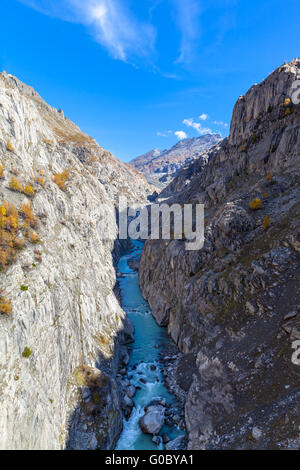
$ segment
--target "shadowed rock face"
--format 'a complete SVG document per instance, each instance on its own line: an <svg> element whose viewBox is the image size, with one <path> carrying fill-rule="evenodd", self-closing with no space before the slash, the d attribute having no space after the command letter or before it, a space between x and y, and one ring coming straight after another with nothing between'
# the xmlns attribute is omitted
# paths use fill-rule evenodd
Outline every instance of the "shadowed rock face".
<svg viewBox="0 0 300 470"><path fill-rule="evenodd" d="M190 449L241 448L299 448L299 366L292 363L292 344L300 335L300 154L300 106L290 101L291 85L300 78L300 59L279 68L260 84L253 87L238 100L233 112L230 135L208 154L205 166L197 161L179 174L164 194L172 194L168 202L205 204L205 244L203 250L192 252L185 251L184 241L174 240L167 244L163 241L147 241L142 256L140 267L140 285L157 321L168 326L169 333L183 352L195 357L195 372L188 394L185 410ZM261 209L254 210L248 205L256 198L260 200Z"/></svg>
<svg viewBox="0 0 300 470"><path fill-rule="evenodd" d="M0 180L0 199L8 201L19 210L22 204L31 202L41 244L27 242L23 250L15 252L15 259L1 272L0 285L13 308L10 316L0 314L0 447L6 449L64 449L67 438L71 448L113 448L122 426L122 419L114 376L118 363L119 342L126 343L132 332L114 292L116 278L112 253L114 249L117 257L121 248L115 241L117 230L113 208L101 215L98 205L116 203L120 193L125 194L130 201L143 203L151 192L144 178L128 165L120 162L83 132L60 112L46 104L36 92L8 74L2 73L0 77L0 160L4 173ZM84 396L86 384L75 381L74 374L82 366L101 369L108 380L91 387L101 398L103 417L99 411L97 395ZM13 176L24 186L29 182L34 190L33 197L8 188ZM66 171L68 176L64 187L55 183L54 178ZM112 239L107 241L101 236L111 221ZM1 251L3 248L4 232L1 231ZM68 436L69 424L73 433ZM21 225L17 237L21 235Z"/></svg>
<svg viewBox="0 0 300 470"><path fill-rule="evenodd" d="M216 144L222 140L221 134L206 134L206 135L194 138L186 139L179 142L171 148L163 151L155 149L141 156L134 159L130 163L147 178L148 182L160 188L165 188L174 178L180 170L190 164L192 161L200 159L204 153L210 149Z"/></svg>

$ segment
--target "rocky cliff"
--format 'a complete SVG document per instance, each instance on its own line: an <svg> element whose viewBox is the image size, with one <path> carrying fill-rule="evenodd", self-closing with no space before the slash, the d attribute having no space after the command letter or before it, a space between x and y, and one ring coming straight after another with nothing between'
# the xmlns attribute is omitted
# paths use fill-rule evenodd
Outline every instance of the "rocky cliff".
<svg viewBox="0 0 300 470"><path fill-rule="evenodd" d="M180 369L182 382L188 390L185 412L190 449L243 448L299 448L299 388L300 368L292 360L294 341L300 339L300 138L300 106L291 100L291 88L295 81L300 79L300 60L296 59L276 70L260 84L254 86L237 101L233 113L229 137L208 153L205 162L194 163L188 170L189 181L185 184L186 172L179 175L169 202L190 203L201 203L205 205L205 242L203 250L186 252L184 240L147 241L142 256L140 270L140 285L157 321L168 326L169 333L187 357L184 370Z"/></svg>
<svg viewBox="0 0 300 470"><path fill-rule="evenodd" d="M134 167L146 177L149 183L154 185L161 189L167 187L182 168L187 166L195 160L199 159L201 155L210 149L222 139L221 134L208 134L201 136L182 140L169 149L162 151L155 149L143 155L136 158L130 162Z"/></svg>
<svg viewBox="0 0 300 470"><path fill-rule="evenodd" d="M0 447L4 449L53 449L68 448L104 449L113 448L123 425L115 379L115 373L125 344L132 339L132 330L121 308L114 292L116 278L112 256L122 248L118 245L114 209L100 212L100 204L116 204L119 194L125 194L130 201L143 203L151 190L143 177L128 165L120 162L102 148L59 111L46 104L34 90L4 72L0 76L0 307ZM111 229L111 239L103 235L109 222Z"/></svg>

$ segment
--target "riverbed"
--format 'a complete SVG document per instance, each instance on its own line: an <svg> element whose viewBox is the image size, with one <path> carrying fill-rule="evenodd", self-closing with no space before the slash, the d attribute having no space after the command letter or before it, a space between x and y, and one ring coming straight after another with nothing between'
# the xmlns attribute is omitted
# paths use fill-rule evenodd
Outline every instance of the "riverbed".
<svg viewBox="0 0 300 470"><path fill-rule="evenodd" d="M168 409L177 410L178 406L176 398L169 393L165 385L163 375L163 366L159 356L167 349L170 339L165 328L159 327L153 317L148 303L143 299L138 282L138 272L130 267L131 262L140 258L144 243L137 241L133 241L134 248L127 254L122 256L118 264L118 279L121 296L122 306L135 327L135 338L130 355L130 361L127 368L127 379L138 389L134 399L134 408L128 421L124 419L124 428L117 445L116 450L150 450L165 449L162 441L157 445L152 440L152 436L143 433L139 426L139 419L145 414L144 407L154 400L165 401ZM166 433L171 440L185 433L175 425L171 427L165 425L159 435Z"/></svg>

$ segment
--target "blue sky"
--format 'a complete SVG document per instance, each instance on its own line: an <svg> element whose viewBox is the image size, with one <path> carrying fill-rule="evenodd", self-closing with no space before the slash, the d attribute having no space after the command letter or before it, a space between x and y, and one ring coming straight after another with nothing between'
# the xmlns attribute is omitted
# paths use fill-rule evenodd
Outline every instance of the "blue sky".
<svg viewBox="0 0 300 470"><path fill-rule="evenodd" d="M210 131L228 134L233 105L240 94L244 94L252 84L259 82L281 64L299 55L299 31L300 15L299 0L61 0L0 0L0 69L13 74L26 83L31 85L53 106L60 108L86 132L96 138L100 145L113 152L118 158L127 161L155 147L168 148L180 138L197 136Z"/></svg>

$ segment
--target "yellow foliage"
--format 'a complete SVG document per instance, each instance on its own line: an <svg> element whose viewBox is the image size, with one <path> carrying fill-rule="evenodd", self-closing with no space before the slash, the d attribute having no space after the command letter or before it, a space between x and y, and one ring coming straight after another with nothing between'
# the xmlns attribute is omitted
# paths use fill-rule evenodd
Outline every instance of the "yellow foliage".
<svg viewBox="0 0 300 470"><path fill-rule="evenodd" d="M27 204L23 203L20 209L20 213L24 218L25 219L24 222L25 226L29 226L34 227L36 226L36 219L35 221L32 205L31 203Z"/></svg>
<svg viewBox="0 0 300 470"><path fill-rule="evenodd" d="M286 98L284 102L285 107L286 106L289 106L291 103L291 99L290 98Z"/></svg>
<svg viewBox="0 0 300 470"><path fill-rule="evenodd" d="M23 191L26 195L31 197L33 196L35 192L32 186L28 183L26 183L26 184Z"/></svg>
<svg viewBox="0 0 300 470"><path fill-rule="evenodd" d="M257 210L262 208L262 201L258 198L253 199L249 204L249 207L253 210Z"/></svg>
<svg viewBox="0 0 300 470"><path fill-rule="evenodd" d="M14 148L10 140L8 140L6 146L7 144L7 149L12 152L14 152Z"/></svg>
<svg viewBox="0 0 300 470"><path fill-rule="evenodd" d="M22 184L20 182L17 178L13 176L10 181L9 186L9 188L15 191L22 192L23 190Z"/></svg>
<svg viewBox="0 0 300 470"><path fill-rule="evenodd" d="M266 215L263 221L263 229L266 230L268 229L271 223L270 218L268 215Z"/></svg>
<svg viewBox="0 0 300 470"><path fill-rule="evenodd" d="M4 170L2 165L0 165L0 179L4 179Z"/></svg>
<svg viewBox="0 0 300 470"><path fill-rule="evenodd" d="M45 179L42 177L38 177L36 181L38 181L36 182L42 186L46 185L45 184Z"/></svg>
<svg viewBox="0 0 300 470"><path fill-rule="evenodd" d="M286 116L291 114L292 112L292 111L290 107L287 107L285 110L284 116L285 115Z"/></svg>
<svg viewBox="0 0 300 470"><path fill-rule="evenodd" d="M66 170L61 173L55 173L54 176L53 180L61 190L66 190L66 183L69 177L69 172Z"/></svg>
<svg viewBox="0 0 300 470"><path fill-rule="evenodd" d="M263 196L265 200L266 199L268 198L268 194L266 191Z"/></svg>
<svg viewBox="0 0 300 470"><path fill-rule="evenodd" d="M12 313L12 307L10 302L6 297L2 296L0 298L0 314L4 314L8 316Z"/></svg>

